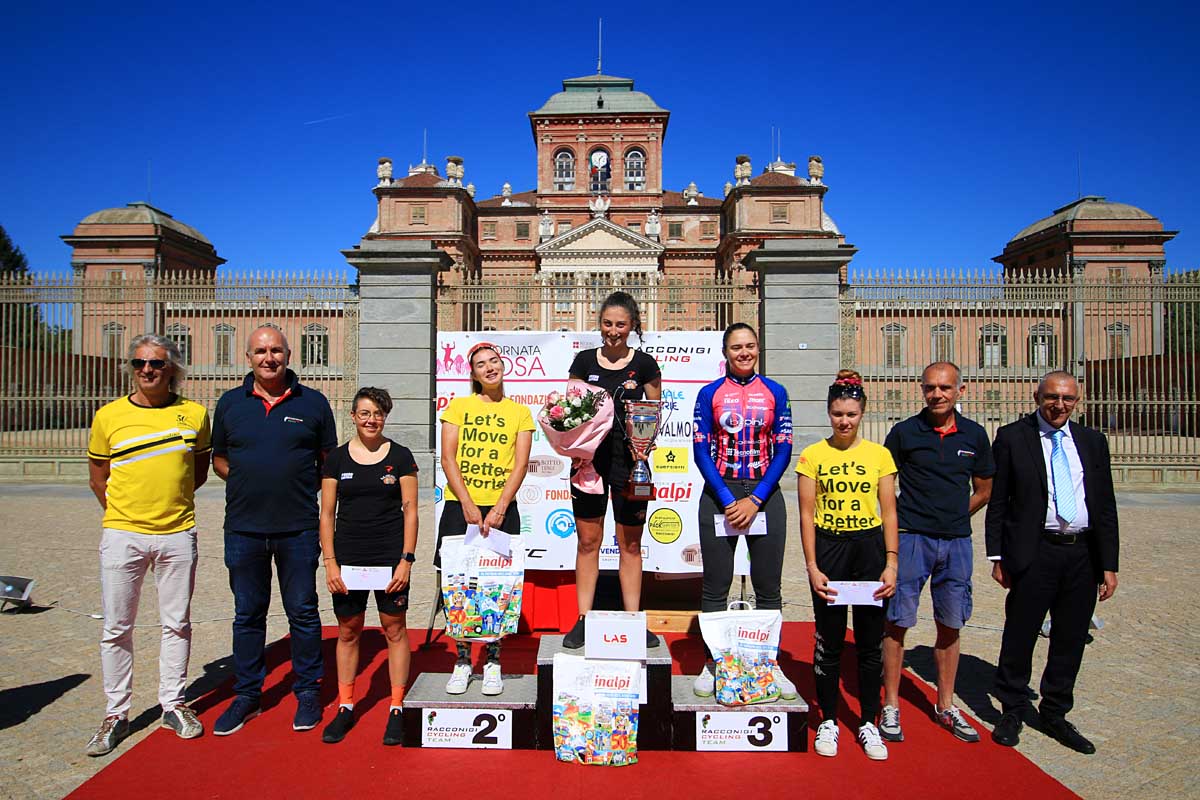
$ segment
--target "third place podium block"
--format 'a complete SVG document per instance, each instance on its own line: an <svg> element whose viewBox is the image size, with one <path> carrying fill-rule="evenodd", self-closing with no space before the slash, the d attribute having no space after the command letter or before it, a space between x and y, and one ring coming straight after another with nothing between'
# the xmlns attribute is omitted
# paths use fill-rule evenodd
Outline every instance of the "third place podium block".
<svg viewBox="0 0 1200 800"><path fill-rule="evenodd" d="M720 706L713 697L702 698L695 695L692 688L693 677L675 676L671 682L673 710L673 750L725 752L808 752L809 705L801 698L737 707Z"/></svg>

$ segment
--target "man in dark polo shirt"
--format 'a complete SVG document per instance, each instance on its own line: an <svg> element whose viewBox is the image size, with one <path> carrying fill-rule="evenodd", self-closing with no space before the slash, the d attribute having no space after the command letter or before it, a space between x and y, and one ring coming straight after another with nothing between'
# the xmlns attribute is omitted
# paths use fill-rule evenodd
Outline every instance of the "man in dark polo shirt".
<svg viewBox="0 0 1200 800"><path fill-rule="evenodd" d="M935 362L922 371L921 386L926 406L922 412L895 425L884 442L897 464L900 488L897 506L900 533L896 592L889 602L884 643L884 703L879 730L888 741L903 741L898 702L906 630L916 625L920 595L926 581L930 581L937 636L935 646L938 697L935 720L963 742L979 742L979 735L952 702L960 653L959 631L970 617L972 606L972 569L971 516L989 501L995 466L986 430L957 412L956 405L964 389L960 369L951 362Z"/></svg>
<svg viewBox="0 0 1200 800"><path fill-rule="evenodd" d="M299 383L296 374L287 368L291 350L280 329L264 325L251 333L246 350L251 369L241 386L225 393L217 403L213 426L213 469L226 483L225 558L236 610L232 627L235 699L214 724L214 735L231 735L258 714L265 675L266 619L271 596L271 563L276 563L284 609L289 621L292 664L297 707L292 729L309 731L320 723L319 685L323 669L321 649L322 633L314 578L320 555L317 494L324 455L337 445L336 425L326 396Z"/></svg>

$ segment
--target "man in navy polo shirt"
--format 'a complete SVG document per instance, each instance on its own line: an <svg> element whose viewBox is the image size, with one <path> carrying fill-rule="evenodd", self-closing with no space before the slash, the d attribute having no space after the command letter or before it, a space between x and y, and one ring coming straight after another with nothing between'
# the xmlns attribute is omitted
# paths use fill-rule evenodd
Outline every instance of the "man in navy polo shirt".
<svg viewBox="0 0 1200 800"><path fill-rule="evenodd" d="M310 730L320 723L319 685L323 670L321 648L322 634L315 583L319 553L317 494L324 455L338 444L333 414L325 395L299 383L296 374L287 367L291 351L280 329L264 325L251 332L246 352L252 370L240 387L228 391L218 400L213 423L213 469L226 483L225 555L236 611L232 627L235 699L215 723L214 735L231 735L258 714L265 675L266 619L271 596L271 562L275 561L284 608L289 624L297 710L293 722L294 730Z"/></svg>
<svg viewBox="0 0 1200 800"><path fill-rule="evenodd" d="M959 368L951 362L935 362L922 371L921 386L926 406L922 412L895 425L884 440L898 467L900 490L897 505L900 534L896 592L889 602L884 647L884 701L879 728L882 737L890 741L904 740L899 718L898 697L906 631L916 624L920 594L926 582L930 580L937 636L934 650L938 696L935 714L937 722L962 741L979 742L979 735L952 702L960 653L959 631L970 617L972 609L972 569L971 516L988 502L995 468L989 438L982 427L958 413L955 406L965 388Z"/></svg>

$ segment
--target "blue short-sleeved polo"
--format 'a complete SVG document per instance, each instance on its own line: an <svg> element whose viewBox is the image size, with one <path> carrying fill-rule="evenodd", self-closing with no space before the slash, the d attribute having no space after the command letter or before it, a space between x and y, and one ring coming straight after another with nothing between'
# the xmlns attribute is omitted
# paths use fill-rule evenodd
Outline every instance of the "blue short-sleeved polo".
<svg viewBox="0 0 1200 800"><path fill-rule="evenodd" d="M225 529L245 533L276 533L316 529L318 525L317 495L320 483L319 458L337 446L336 424L328 400L321 392L301 384L293 371L287 370L288 387L284 396L271 406L254 391L253 374L247 375L242 386L224 393L217 403L213 424L213 454L228 459L229 472L226 482L226 506Z"/></svg>
<svg viewBox="0 0 1200 800"><path fill-rule="evenodd" d="M943 434L934 428L924 411L896 424L888 434L885 443L897 465L900 488L897 506L899 528L904 531L951 538L971 536L969 506L972 477L989 478L996 472L989 438L983 427L960 414L956 414L955 428Z"/></svg>

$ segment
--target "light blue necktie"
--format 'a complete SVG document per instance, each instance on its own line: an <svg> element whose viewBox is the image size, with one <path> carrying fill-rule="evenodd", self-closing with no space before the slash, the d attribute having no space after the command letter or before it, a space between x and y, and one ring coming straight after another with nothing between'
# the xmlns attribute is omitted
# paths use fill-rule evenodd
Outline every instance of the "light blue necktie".
<svg viewBox="0 0 1200 800"><path fill-rule="evenodd" d="M1062 443L1065 433L1061 430L1057 430L1052 435L1052 444L1051 463L1054 486L1054 497L1058 516L1069 524L1075 519L1077 511L1076 500L1068 462Z"/></svg>

